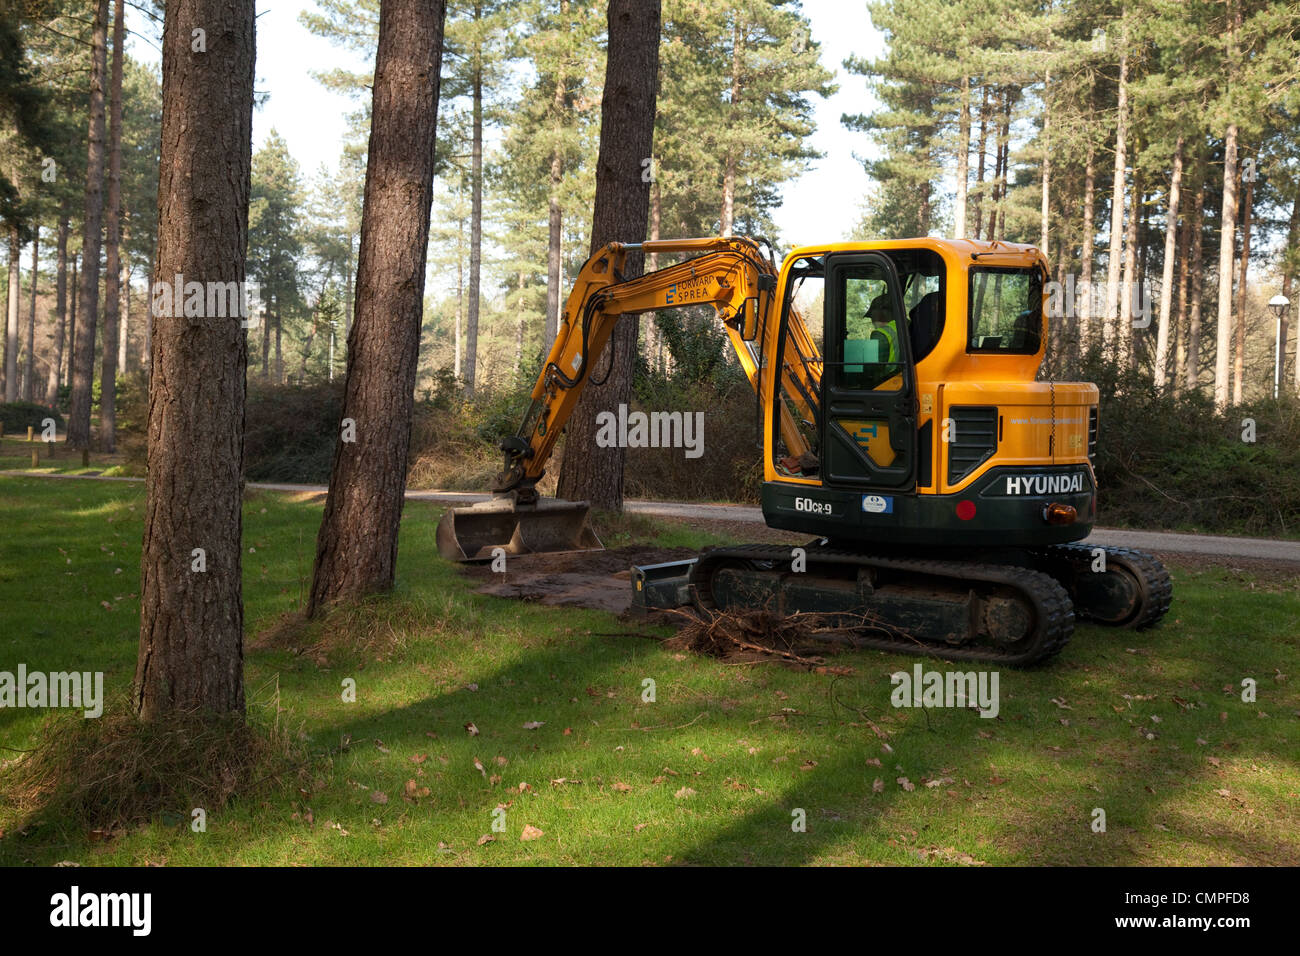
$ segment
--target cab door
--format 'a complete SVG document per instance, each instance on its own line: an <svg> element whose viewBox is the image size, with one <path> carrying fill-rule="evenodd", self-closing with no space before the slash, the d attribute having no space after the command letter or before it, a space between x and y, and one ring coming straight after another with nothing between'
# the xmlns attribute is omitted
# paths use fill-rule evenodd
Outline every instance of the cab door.
<svg viewBox="0 0 1300 956"><path fill-rule="evenodd" d="M867 489L910 490L915 486L917 437L916 430L916 384L901 286L895 267L887 257L878 253L839 253L826 257L824 412L822 419L823 474L827 484Z"/></svg>

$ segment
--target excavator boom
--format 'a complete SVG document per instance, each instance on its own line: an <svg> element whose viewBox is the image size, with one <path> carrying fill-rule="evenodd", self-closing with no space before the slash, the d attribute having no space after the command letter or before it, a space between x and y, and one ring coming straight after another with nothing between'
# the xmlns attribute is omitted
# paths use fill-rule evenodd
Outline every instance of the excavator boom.
<svg viewBox="0 0 1300 956"><path fill-rule="evenodd" d="M607 244L584 264L568 298L557 335L531 394L531 402L517 433L501 442L505 463L493 486L494 499L473 507L447 510L438 527L437 542L442 556L459 561L489 560L499 548L508 554L594 550L602 547L589 524L589 503L539 499L536 489L560 436L600 358L615 334L620 316L712 304L752 385L757 391L762 367L754 344L770 311L777 285L777 268L755 240L739 236ZM623 277L627 253L638 249L647 253L694 255L682 262L630 279ZM807 450L789 409L783 409L782 433L791 449ZM819 365L795 361L807 395L817 395ZM800 341L805 344L805 354L816 354L801 321L795 315L790 343L791 362Z"/></svg>

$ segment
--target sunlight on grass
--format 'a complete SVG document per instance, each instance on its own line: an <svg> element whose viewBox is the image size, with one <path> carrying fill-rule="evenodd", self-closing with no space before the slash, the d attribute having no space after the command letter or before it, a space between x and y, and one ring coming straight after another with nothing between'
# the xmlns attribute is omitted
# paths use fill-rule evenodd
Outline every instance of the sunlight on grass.
<svg viewBox="0 0 1300 956"><path fill-rule="evenodd" d="M37 823L0 802L0 862L75 860L88 864L669 864L1244 864L1300 862L1296 673L1300 663L1300 604L1294 575L1237 572L1201 564L1176 567L1176 604L1164 627L1138 634L1084 626L1051 668L1001 672L1001 707L997 720L970 711L893 709L889 674L914 660L876 652L838 655L850 676L816 674L764 664L742 666L674 652L645 637L650 628L603 613L485 597L435 552L436 505L411 501L405 511L395 591L306 624L295 619L314 553L321 502L256 491L245 503L246 678L252 700L275 695L275 715L309 755L302 780L212 814L201 836L162 820L102 842L52 819ZM106 694L128 693L135 663L143 486L0 478L0 522L24 530L6 546L0 589L7 627L0 637L0 666L104 669ZM695 548L718 540L690 523L597 515L606 543ZM41 739L39 712L0 709L0 745L21 750ZM1241 701L1241 680L1258 681L1258 701ZM1106 833L1090 827L1096 808L1106 811ZM654 702L642 698L647 678L655 682ZM526 826L544 835L523 841Z"/></svg>

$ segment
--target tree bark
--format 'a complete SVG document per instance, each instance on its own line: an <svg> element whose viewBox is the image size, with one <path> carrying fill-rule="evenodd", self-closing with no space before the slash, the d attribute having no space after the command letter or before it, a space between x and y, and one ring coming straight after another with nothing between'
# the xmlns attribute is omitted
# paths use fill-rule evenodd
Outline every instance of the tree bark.
<svg viewBox="0 0 1300 956"><path fill-rule="evenodd" d="M8 265L4 379L4 397L8 404L17 401L19 391L18 364L20 309L20 264L21 246L18 223L14 221L10 223L8 249Z"/></svg>
<svg viewBox="0 0 1300 956"><path fill-rule="evenodd" d="M592 253L612 241L641 242L646 234L651 184L642 180L641 159L652 155L660 36L660 0L610 0L608 11L609 35L591 242ZM630 400L638 337L636 315L620 317L606 349L609 353L589 365L610 370L602 386L587 382L569 423L564 458L557 494L562 498L591 501L594 506L611 510L622 509L626 448L596 446L596 416L602 411L613 411ZM643 274L643 255L636 250L627 255L624 274L629 279Z"/></svg>
<svg viewBox="0 0 1300 956"><path fill-rule="evenodd" d="M954 238L964 238L967 230L967 211L970 150L972 129L971 119L970 86L970 77L963 74L961 86L956 184L956 196L954 214Z"/></svg>
<svg viewBox="0 0 1300 956"><path fill-rule="evenodd" d="M318 538L308 614L313 615L333 602L391 588L394 580L407 466L425 284L445 0L384 0L381 4L353 329L350 336L340 439L335 445L328 496ZM356 440L343 442L350 419Z"/></svg>
<svg viewBox="0 0 1300 956"><path fill-rule="evenodd" d="M65 212L60 215L57 232L56 247L56 297L54 333L52 337L52 350L46 386L45 404L51 407L56 407L61 382L67 319L67 267L68 263L67 246L69 230L69 215Z"/></svg>
<svg viewBox="0 0 1300 956"><path fill-rule="evenodd" d="M1117 328L1118 334L1117 342L1121 358L1128 367L1134 367L1136 360L1136 330L1134 326L1135 310L1134 293L1140 294L1142 278L1138 269L1139 226L1143 213L1143 196L1144 184L1140 169L1135 167L1129 214L1125 230L1125 248L1120 315Z"/></svg>
<svg viewBox="0 0 1300 956"><path fill-rule="evenodd" d="M121 135L122 113L122 75L124 59L124 0L115 0L112 66L109 95L109 164L106 233L105 291L99 439L102 450L109 452L115 451L115 388L119 358L121 204Z"/></svg>
<svg viewBox="0 0 1300 956"><path fill-rule="evenodd" d="M1049 218L1051 173L1050 134L1051 112L1049 95L1051 78L1050 71L1046 71L1044 85L1043 144L1042 177L1040 211L1041 226L1040 231L1040 248L1045 257L1049 251Z"/></svg>
<svg viewBox="0 0 1300 956"><path fill-rule="evenodd" d="M67 326L67 345L65 351L67 365L64 378L64 384L70 386L73 378L76 334L77 303L79 284L79 254L73 254L71 262L71 279L69 287L69 318Z"/></svg>
<svg viewBox="0 0 1300 956"><path fill-rule="evenodd" d="M737 159L729 142L725 153L719 235L730 238L734 223L734 205L737 168ZM733 13L731 79L728 126L735 122L736 108L741 95L741 79L740 75L742 36L739 9Z"/></svg>
<svg viewBox="0 0 1300 956"><path fill-rule="evenodd" d="M561 148L561 138L562 120L566 104L567 80L561 69L557 74L555 91L552 106L554 116L553 133L555 139L550 168L550 191L548 201L548 243L547 258L548 268L546 310L544 325L543 353L548 354L558 332L562 274L562 211L559 192L563 179L563 156ZM568 0L562 0L560 7L562 19L567 22Z"/></svg>
<svg viewBox="0 0 1300 956"><path fill-rule="evenodd" d="M149 403L145 525L142 555L141 620L134 697L140 718L155 721L194 711L241 714L244 710L241 532L242 478L247 342L238 317L188 316L173 303L172 314L155 316ZM245 282L250 185L255 36L255 0L168 0L165 9L162 58L163 104L155 281L167 281L179 273L186 282ZM193 30L206 31L206 53L192 50Z"/></svg>
<svg viewBox="0 0 1300 956"><path fill-rule="evenodd" d="M67 444L75 450L89 449L96 330L98 315L99 262L103 208L102 183L104 174L105 118L104 86L106 70L107 19L108 0L98 0L92 30L92 65L90 92L87 180L84 207L85 215L79 297L78 321L82 324L76 335L70 411L67 432Z"/></svg>
<svg viewBox="0 0 1300 956"><path fill-rule="evenodd" d="M1095 206L1096 168L1094 147L1090 145L1088 149L1085 170L1085 183L1083 203L1083 231L1081 247L1081 268L1080 281L1082 293L1077 296L1080 349L1087 350L1092 344L1091 316L1093 268L1095 233Z"/></svg>
<svg viewBox="0 0 1300 956"><path fill-rule="evenodd" d="M1189 260L1191 235L1193 223L1188 217L1184 217L1176 245L1177 303L1172 324L1177 344L1173 366L1170 370L1173 387L1177 390L1183 386L1186 376L1186 366L1188 342L1188 303L1190 268Z"/></svg>
<svg viewBox="0 0 1300 956"><path fill-rule="evenodd" d="M1233 266L1235 259L1235 222L1237 215L1237 142L1238 126L1234 123L1228 125L1226 133L1218 276L1218 298L1214 384L1215 405L1220 409L1227 408L1230 396L1230 358L1233 303Z"/></svg>
<svg viewBox="0 0 1300 956"><path fill-rule="evenodd" d="M648 360L652 368L659 369L663 367L663 348L662 337L657 322L657 312L646 313L647 328L646 339ZM651 184L651 197L649 239L656 242L660 237L662 214L662 196L660 183L656 181ZM659 269L658 253L650 253L646 258L648 271L653 272Z"/></svg>
<svg viewBox="0 0 1300 956"><path fill-rule="evenodd" d="M1121 44L1116 136L1114 157L1111 206L1111 217L1107 267L1106 310L1103 320L1103 341L1107 350L1117 347L1117 311L1119 306L1124 218L1127 117L1127 78L1128 74L1127 29L1122 33Z"/></svg>
<svg viewBox="0 0 1300 956"><path fill-rule="evenodd" d="M35 326L38 274L39 237L40 227L37 223L33 231L31 269L31 291L29 304L23 382L23 396L25 401L32 402L35 398L34 374L35 370L34 350L35 346Z"/></svg>
<svg viewBox="0 0 1300 956"><path fill-rule="evenodd" d="M1253 203L1254 197L1254 179L1246 183L1245 194L1242 205L1243 222L1242 227L1242 245L1237 293L1235 346L1233 372L1233 404L1238 405L1243 402L1245 353L1246 347L1247 287L1251 242Z"/></svg>
<svg viewBox="0 0 1300 956"><path fill-rule="evenodd" d="M524 310L520 308L517 322L514 361L514 371L517 378L520 374L522 369L522 361L525 327ZM525 286L525 272L519 271L517 281L517 286L522 303L522 296Z"/></svg>
<svg viewBox="0 0 1300 956"><path fill-rule="evenodd" d="M483 174L483 74L481 40L475 40L472 92L471 212L469 282L466 323L466 334L464 364L466 397L473 397L476 385L477 351L481 296L482 236ZM481 17L481 4L474 3L474 18L477 22Z"/></svg>
<svg viewBox="0 0 1300 956"><path fill-rule="evenodd" d="M1189 391L1198 387L1199 374L1202 303L1205 279L1204 268L1203 243L1205 188L1203 184L1198 190L1194 206L1193 220L1191 273L1192 281L1188 323L1187 365L1185 371L1185 383Z"/></svg>
<svg viewBox="0 0 1300 956"><path fill-rule="evenodd" d="M973 204L973 214L974 230L972 238L980 240L982 232L982 218L987 142L989 96L988 85L982 85L982 102L980 114L980 124L976 186Z"/></svg>

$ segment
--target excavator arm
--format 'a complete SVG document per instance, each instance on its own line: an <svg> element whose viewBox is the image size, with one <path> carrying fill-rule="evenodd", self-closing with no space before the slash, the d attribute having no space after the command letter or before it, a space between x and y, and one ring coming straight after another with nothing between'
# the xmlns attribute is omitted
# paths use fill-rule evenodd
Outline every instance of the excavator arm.
<svg viewBox="0 0 1300 956"><path fill-rule="evenodd" d="M492 489L497 500L474 508L448 511L439 527L439 547L444 555L461 560L484 559L498 546L511 553L600 547L586 526L587 504L539 500L536 489L559 437L588 381L600 378L601 357L617 331L620 316L712 304L752 386L759 391L763 369L759 349L776 295L778 275L773 263L762 255L758 242L739 236L607 244L585 262L569 295L555 341L532 390L530 406L517 433L501 442L505 464ZM780 407L780 428L787 446L795 455L808 450L793 414L812 420L819 391L821 363L806 360L817 351L798 314L792 309L790 334L781 369L798 380L796 407ZM634 250L664 254L697 254L679 263L629 280L622 273L628 254Z"/></svg>
<svg viewBox="0 0 1300 956"><path fill-rule="evenodd" d="M515 492L521 502L529 499L528 490L542 477L555 443L616 329L619 316L701 305L712 305L753 388L760 388L761 360L755 343L760 341L777 291L777 271L753 239L733 237L651 241L639 244L611 243L592 256L582 269L568 299L558 334L532 392L532 404L517 435L502 443L506 461L494 492ZM692 259L627 281L621 277L627 254L636 248L648 253L701 253ZM799 360L795 366L814 396L820 371ZM783 433L791 447L804 451L802 438L791 420L783 422ZM799 317L793 315L792 356L799 342L810 342Z"/></svg>

